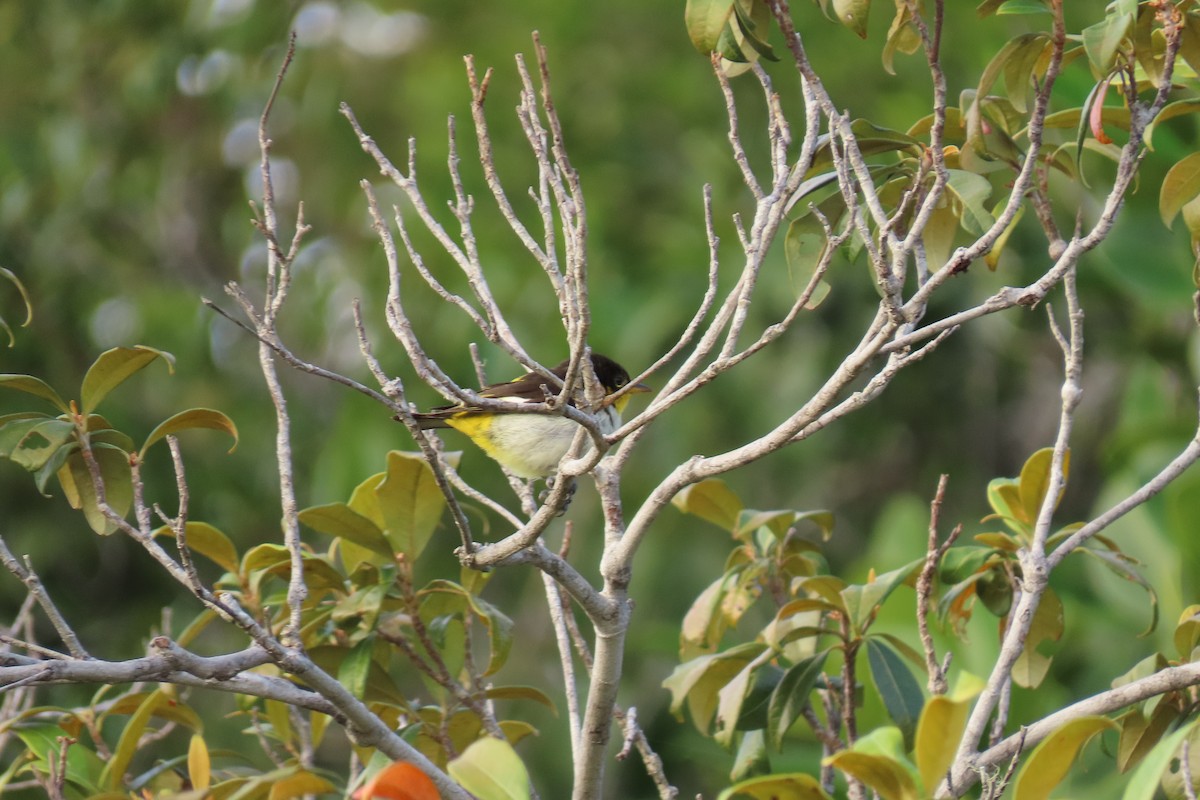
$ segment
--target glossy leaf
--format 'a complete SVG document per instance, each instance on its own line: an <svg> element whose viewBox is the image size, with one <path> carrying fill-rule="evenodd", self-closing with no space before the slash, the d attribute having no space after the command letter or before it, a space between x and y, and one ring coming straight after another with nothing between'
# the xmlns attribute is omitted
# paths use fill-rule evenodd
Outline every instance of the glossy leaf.
<svg viewBox="0 0 1200 800"><path fill-rule="evenodd" d="M1128 13L1110 15L1100 22L1083 29L1082 38L1085 51L1095 71L1101 75L1108 75L1114 68L1118 51L1125 40L1132 35L1135 21L1134 16Z"/></svg>
<svg viewBox="0 0 1200 800"><path fill-rule="evenodd" d="M1172 763L1177 757L1184 740L1195 735L1200 719L1193 719L1168 737L1157 743L1128 778L1122 800L1154 800L1159 790L1159 784L1168 774ZM1197 748L1188 748L1194 753Z"/></svg>
<svg viewBox="0 0 1200 800"><path fill-rule="evenodd" d="M557 707L551 698L540 689L533 686L501 686L487 688L484 692L484 696L491 700L531 700L545 706L556 716L558 715Z"/></svg>
<svg viewBox="0 0 1200 800"><path fill-rule="evenodd" d="M1139 708L1132 709L1117 720L1121 731L1116 756L1116 763L1119 771L1126 772L1141 761L1166 734L1178 719L1181 712L1175 703L1163 700L1155 704L1148 720Z"/></svg>
<svg viewBox="0 0 1200 800"><path fill-rule="evenodd" d="M1025 688L1035 688L1042 682L1052 660L1038 652L1037 647L1042 641L1059 641L1063 631L1063 609L1061 601L1053 589L1047 588L1036 610L1022 651L1012 669L1013 680L1016 684Z"/></svg>
<svg viewBox="0 0 1200 800"><path fill-rule="evenodd" d="M876 792L884 800L919 800L920 793L915 772L903 759L903 737L900 731L894 728L880 728L861 738L852 749L840 751L826 758L823 762L832 766L863 783Z"/></svg>
<svg viewBox="0 0 1200 800"><path fill-rule="evenodd" d="M770 772L770 762L763 729L746 730L741 736L738 743L733 765L730 771L730 780L737 781Z"/></svg>
<svg viewBox="0 0 1200 800"><path fill-rule="evenodd" d="M684 13L685 26L693 46L702 54L707 55L716 51L721 34L726 29L733 14L734 0L687 0Z"/></svg>
<svg viewBox="0 0 1200 800"><path fill-rule="evenodd" d="M913 740L924 703L924 693L902 658L890 647L875 637L866 639L866 648L871 677L889 715L903 733L906 744Z"/></svg>
<svg viewBox="0 0 1200 800"><path fill-rule="evenodd" d="M392 548L381 529L367 517L363 516L344 503L333 503L325 505L312 507L300 511L298 517L300 522L315 531L351 542L381 557L380 563L390 563L394 556Z"/></svg>
<svg viewBox="0 0 1200 800"><path fill-rule="evenodd" d="M704 519L731 533L736 530L740 512L744 508L740 499L721 479L712 478L701 481L685 488L672 499L672 504L682 511Z"/></svg>
<svg viewBox="0 0 1200 800"><path fill-rule="evenodd" d="M51 763L58 764L61 752L59 738L63 736L65 730L56 723L35 723L13 727L13 732L34 757L33 768L43 775L48 774ZM84 747L67 747L66 773L65 777L68 785L77 787L86 795L99 794L102 785L101 781L105 763L96 753ZM61 712L61 709L41 709L47 711Z"/></svg>
<svg viewBox="0 0 1200 800"><path fill-rule="evenodd" d="M1171 167L1164 178L1160 190L1159 205L1160 215L1164 224L1169 228L1183 206L1200 195L1200 153L1192 153L1180 160Z"/></svg>
<svg viewBox="0 0 1200 800"><path fill-rule="evenodd" d="M204 556L230 573L238 573L238 557L236 549L231 540L222 532L210 524L202 522L187 522L185 528L185 534L188 547L192 552ZM174 536L174 530L169 526L162 526L154 531L154 536Z"/></svg>
<svg viewBox="0 0 1200 800"><path fill-rule="evenodd" d="M209 750L203 736L199 734L193 734L190 739L187 759L188 775L192 787L201 791L208 789L211 784L211 764Z"/></svg>
<svg viewBox="0 0 1200 800"><path fill-rule="evenodd" d="M1111 730L1117 727L1113 721L1105 717L1091 716L1073 719L1057 729L1036 747L1022 766L1015 780L1015 796L1025 800L1045 800L1067 774L1078 753L1092 737L1105 730Z"/></svg>
<svg viewBox="0 0 1200 800"><path fill-rule="evenodd" d="M994 219L986 207L986 202L991 192L991 184L987 179L974 173L961 170L949 170L946 188L955 202L960 214L960 225L969 233L980 236L994 223Z"/></svg>
<svg viewBox="0 0 1200 800"><path fill-rule="evenodd" d="M149 693L143 698L123 729L118 743L106 764L100 781L103 786L111 790L117 790L123 785L126 771L138 747L139 742L150 720L160 705L168 701L161 689Z"/></svg>
<svg viewBox="0 0 1200 800"><path fill-rule="evenodd" d="M39 397L48 401L64 414L69 414L71 410L68 404L50 386L40 379L32 376L19 374L0 374L0 388L4 388L19 391Z"/></svg>
<svg viewBox="0 0 1200 800"><path fill-rule="evenodd" d="M873 617L876 610L896 589L914 579L919 569L923 566L924 560L920 559L899 568L877 576L871 583L848 586L841 590L843 601L856 630L863 631Z"/></svg>
<svg viewBox="0 0 1200 800"><path fill-rule="evenodd" d="M40 415L10 422L0 427L0 457L7 457L20 466L29 471L36 471L52 458L58 450L72 440L75 431L74 424L62 419L48 418Z"/></svg>
<svg viewBox="0 0 1200 800"><path fill-rule="evenodd" d="M409 763L398 761L386 766L372 777L367 783L353 794L354 800L440 800L440 795L431 779L417 767Z"/></svg>
<svg viewBox="0 0 1200 800"><path fill-rule="evenodd" d="M484 675L491 675L504 664L512 647L514 622L497 608L481 598L468 592L460 586L450 581L435 580L420 592L422 599L422 616L430 615L435 616L447 613L463 613L468 610L484 623L489 635L490 651L489 663Z"/></svg>
<svg viewBox="0 0 1200 800"><path fill-rule="evenodd" d="M67 459L57 474L67 500L73 508L83 511L89 525L97 534L108 535L117 530L117 524L107 518L100 508L92 476L80 451L75 451ZM119 517L125 517L132 505L132 481L128 456L125 452L111 446L99 444L93 447L93 453L104 486L106 503Z"/></svg>
<svg viewBox="0 0 1200 800"><path fill-rule="evenodd" d="M1149 124L1144 133L1144 139L1148 149L1153 149L1153 136L1159 125L1174 118L1184 115L1200 112L1200 100L1184 99L1167 104Z"/></svg>
<svg viewBox="0 0 1200 800"><path fill-rule="evenodd" d="M358 699L363 699L365 695L368 676L370 669L375 642L374 636L367 636L351 648L339 666L337 677L339 683Z"/></svg>
<svg viewBox="0 0 1200 800"><path fill-rule="evenodd" d="M1174 632L1173 641L1180 659L1190 660L1192 653L1200 642L1200 605L1190 605L1182 612Z"/></svg>
<svg viewBox="0 0 1200 800"><path fill-rule="evenodd" d="M439 522L445 508L445 499L435 480L432 470L420 454L392 451L388 452L386 478L374 489L385 524L384 534L396 552L404 553L409 559L415 561L423 551Z"/></svg>
<svg viewBox="0 0 1200 800"><path fill-rule="evenodd" d="M730 648L717 654L702 656L678 665L662 685L672 694L671 712L680 717L685 703L688 708L694 724L701 733L707 734L711 721L717 710L719 691L751 661L763 652L764 646L757 643L748 643Z"/></svg>
<svg viewBox="0 0 1200 800"><path fill-rule="evenodd" d="M716 650L727 627L725 616L721 612L722 601L731 581L736 580L736 576L723 575L708 586L693 602L684 617L680 633L680 658L685 660L704 653L710 653Z"/></svg>
<svg viewBox="0 0 1200 800"><path fill-rule="evenodd" d="M1023 466L1018 481L1018 487L1023 519L1031 524L1036 522L1048 492L1053 464L1054 448L1042 448L1029 457ZM1062 476L1064 485L1069 476L1070 454L1069 450L1064 453L1062 465ZM1055 509L1061 496L1061 489L1060 494L1055 500Z"/></svg>
<svg viewBox="0 0 1200 800"><path fill-rule="evenodd" d="M714 741L725 747L731 746L735 732L743 727L757 727L741 725L741 721L747 707L747 700L752 688L757 682L759 674L767 667L753 659L745 665L741 670L718 691L716 729L713 735Z"/></svg>
<svg viewBox="0 0 1200 800"><path fill-rule="evenodd" d="M1020 205L1011 221L1001 234L985 256L985 262L989 270L996 271L1000 258L1011 235L1024 215L1026 206ZM1007 199L1003 199L995 205L992 212L993 217L998 217L1007 203Z"/></svg>
<svg viewBox="0 0 1200 800"><path fill-rule="evenodd" d="M332 793L337 791L336 787L324 778L306 770L298 770L293 774L279 779L272 782L266 800L293 800L293 798L307 798L315 795Z"/></svg>
<svg viewBox="0 0 1200 800"><path fill-rule="evenodd" d="M864 40L867 36L867 27L871 0L832 0L832 7L836 19L851 30L858 36Z"/></svg>
<svg viewBox="0 0 1200 800"><path fill-rule="evenodd" d="M835 519L831 512L822 510L805 512L786 510L764 511L744 510L740 512L734 534L736 538L742 539L748 534L760 527L766 526L781 540L789 529L800 522L810 522L820 528L823 540L828 541L832 535Z"/></svg>
<svg viewBox="0 0 1200 800"><path fill-rule="evenodd" d="M830 650L827 649L794 665L787 670L771 694L768 710L767 736L770 744L777 751L781 750L785 734L800 717L804 709L810 705L809 696L823 673L824 666Z"/></svg>
<svg viewBox="0 0 1200 800"><path fill-rule="evenodd" d="M174 358L169 353L145 346L140 345L133 347L117 347L102 353L90 367L84 377L80 394L82 412L86 414L91 413L105 396L131 376L159 358L165 362L170 372L174 372Z"/></svg>
<svg viewBox="0 0 1200 800"><path fill-rule="evenodd" d="M830 800L817 779L807 774L793 773L795 774L780 774L751 778L732 785L718 795L717 800L735 800L742 797L749 797L755 800Z"/></svg>
<svg viewBox="0 0 1200 800"><path fill-rule="evenodd" d="M169 435L175 435L184 430L195 429L209 429L223 431L229 433L234 441L228 452L232 453L236 449L238 442L238 432L234 423L222 412L205 408L194 408L177 413L161 423L150 433L139 452L143 459L149 447Z"/></svg>
<svg viewBox="0 0 1200 800"><path fill-rule="evenodd" d="M954 700L944 696L934 696L926 703L917 725L914 748L914 758L925 787L932 791L946 776L953 762L961 736L971 709L969 700Z"/></svg>
<svg viewBox="0 0 1200 800"><path fill-rule="evenodd" d="M488 737L476 741L448 765L448 772L461 786L480 800L529 800L531 793L530 779L527 769L512 747L507 742Z"/></svg>
<svg viewBox="0 0 1200 800"><path fill-rule="evenodd" d="M10 270L0 267L0 277L4 278L17 289L25 308L25 319L20 325L25 328L32 322L33 314L33 307L28 293L22 281ZM0 325L8 334L10 348L16 345L10 326L0 317Z"/></svg>
<svg viewBox="0 0 1200 800"><path fill-rule="evenodd" d="M1107 551L1088 546L1084 546L1078 551L1098 560L1112 572L1122 578L1138 585L1147 592L1151 613L1151 617L1147 627L1140 635L1145 636L1151 633L1157 628L1159 613L1159 605L1157 592L1153 586L1135 567L1131 559L1118 552Z"/></svg>

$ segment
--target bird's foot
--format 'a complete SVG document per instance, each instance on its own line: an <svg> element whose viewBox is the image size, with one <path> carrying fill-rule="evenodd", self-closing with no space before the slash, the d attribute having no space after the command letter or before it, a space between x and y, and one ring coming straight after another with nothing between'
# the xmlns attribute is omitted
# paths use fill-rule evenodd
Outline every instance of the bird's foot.
<svg viewBox="0 0 1200 800"><path fill-rule="evenodd" d="M577 489L577 482L570 477L563 503L556 516L562 516L567 511ZM538 496L538 502L544 504L548 499L555 486L555 477L548 477L546 480L546 487Z"/></svg>

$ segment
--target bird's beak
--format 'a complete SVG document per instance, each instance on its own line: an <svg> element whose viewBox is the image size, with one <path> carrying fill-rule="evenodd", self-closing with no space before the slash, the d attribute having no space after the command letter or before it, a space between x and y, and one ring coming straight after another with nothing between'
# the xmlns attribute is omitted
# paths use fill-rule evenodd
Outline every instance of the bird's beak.
<svg viewBox="0 0 1200 800"><path fill-rule="evenodd" d="M625 405L633 394L640 393L647 393L653 391L650 387L641 383L624 386L619 392L605 398L600 407L602 408L609 405L616 405L618 412L622 411Z"/></svg>

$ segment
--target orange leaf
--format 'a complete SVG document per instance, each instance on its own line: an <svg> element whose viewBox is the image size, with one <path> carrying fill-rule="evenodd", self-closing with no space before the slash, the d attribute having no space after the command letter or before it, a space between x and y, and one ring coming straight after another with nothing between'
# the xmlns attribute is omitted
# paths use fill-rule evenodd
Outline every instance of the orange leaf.
<svg viewBox="0 0 1200 800"><path fill-rule="evenodd" d="M440 795L433 782L426 774L410 763L397 761L381 770L364 786L353 795L354 800L440 800Z"/></svg>
<svg viewBox="0 0 1200 800"><path fill-rule="evenodd" d="M1106 81L1102 89L1096 92L1090 112L1089 117L1090 127L1093 135L1098 142L1102 144L1110 144L1114 141L1104 131L1102 119L1103 119L1104 102L1109 86L1109 81Z"/></svg>

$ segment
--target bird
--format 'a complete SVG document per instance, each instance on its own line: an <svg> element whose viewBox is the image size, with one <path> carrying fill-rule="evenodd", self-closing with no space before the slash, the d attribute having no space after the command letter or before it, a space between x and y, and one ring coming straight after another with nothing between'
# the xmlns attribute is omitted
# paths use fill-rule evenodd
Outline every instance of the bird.
<svg viewBox="0 0 1200 800"><path fill-rule="evenodd" d="M556 472L559 463L568 450L580 425L564 416L545 414L499 412L464 403L434 408L427 412L412 414L420 429L452 428L465 434L489 456L514 475L526 479L548 478ZM600 430L607 435L621 425L621 414L633 394L651 390L641 382L628 387L630 376L626 369L608 357L593 352L591 356L592 368L606 395L606 400L595 413ZM509 382L489 385L478 392L481 397L520 404L541 403L546 401L545 386L554 392L557 388L542 374L531 372ZM565 380L569 360L564 360L550 371L561 380ZM627 391L610 403L607 398L623 388Z"/></svg>

